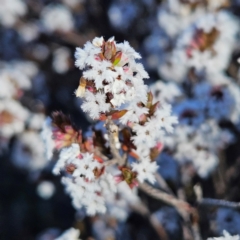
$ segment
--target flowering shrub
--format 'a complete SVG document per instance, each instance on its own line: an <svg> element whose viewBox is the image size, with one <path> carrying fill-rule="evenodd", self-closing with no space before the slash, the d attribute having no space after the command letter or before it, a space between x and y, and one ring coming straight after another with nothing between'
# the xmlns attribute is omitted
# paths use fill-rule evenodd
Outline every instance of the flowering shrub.
<svg viewBox="0 0 240 240"><path fill-rule="evenodd" d="M34 239L39 240L60 239L71 240L80 238L89 240L132 239L196 240L205 239L239 239L240 230L239 195L240 176L238 170L240 166L239 156L240 96L239 88L240 70L237 60L240 56L239 26L240 0L143 0L133 1L111 0L107 1L85 0L29 1L17 0L0 0L0 182L2 226L0 236L4 239ZM101 33L105 38L93 38ZM74 68L74 52L77 60ZM142 60L134 48L141 53ZM109 36L116 36L119 42L114 39ZM52 118L43 119L52 114Z"/></svg>

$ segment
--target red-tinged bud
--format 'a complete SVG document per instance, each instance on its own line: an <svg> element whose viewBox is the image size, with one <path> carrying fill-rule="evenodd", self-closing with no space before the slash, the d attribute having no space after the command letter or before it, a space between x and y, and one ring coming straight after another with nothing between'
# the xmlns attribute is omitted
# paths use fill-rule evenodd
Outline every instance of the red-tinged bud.
<svg viewBox="0 0 240 240"><path fill-rule="evenodd" d="M156 146L156 147L160 153L163 149L164 147L164 144L160 142L158 142Z"/></svg>
<svg viewBox="0 0 240 240"><path fill-rule="evenodd" d="M112 119L112 120L116 120L120 118L126 114L128 110L122 110L118 111L115 111L112 115L111 113Z"/></svg>
<svg viewBox="0 0 240 240"><path fill-rule="evenodd" d="M213 28L210 32L206 33L203 29L197 29L190 44L186 49L186 53L189 58L193 57L192 56L192 51L195 49L197 49L202 52L206 50L210 50L214 52L213 46L219 36L219 31L215 28Z"/></svg>
<svg viewBox="0 0 240 240"><path fill-rule="evenodd" d="M149 108L152 106L153 96L152 92L148 92L147 96L148 98L146 107Z"/></svg>
<svg viewBox="0 0 240 240"><path fill-rule="evenodd" d="M105 169L105 167L101 167L103 168L98 169L100 168L95 168L93 171L95 177L98 178L104 173Z"/></svg>
<svg viewBox="0 0 240 240"><path fill-rule="evenodd" d="M102 158L96 155L94 155L94 159L100 163L103 163L104 162Z"/></svg>
<svg viewBox="0 0 240 240"><path fill-rule="evenodd" d="M145 123L147 120L147 115L145 114L141 114L140 118L139 116L139 120L141 123Z"/></svg>
<svg viewBox="0 0 240 240"><path fill-rule="evenodd" d="M104 44L103 53L104 57L108 60L111 60L116 54L116 49L115 42L113 41L108 41Z"/></svg>
<svg viewBox="0 0 240 240"><path fill-rule="evenodd" d="M62 131L61 129L57 128L53 129L52 135L52 139L53 137L55 143L55 147L58 149L62 149L61 148L70 146L73 143L77 142L78 137L79 139L79 135L80 133L75 130L70 126L65 126L65 127L67 130Z"/></svg>
<svg viewBox="0 0 240 240"><path fill-rule="evenodd" d="M117 184L125 180L123 179L122 175L116 175L118 176L114 176L114 179Z"/></svg>
<svg viewBox="0 0 240 240"><path fill-rule="evenodd" d="M99 120L101 121L105 121L107 118L108 117L104 114L100 114Z"/></svg>
<svg viewBox="0 0 240 240"><path fill-rule="evenodd" d="M57 112L53 112L52 117L52 124L54 128L58 128L63 132L65 132L65 126L70 125L71 127L71 122L70 118L61 112L55 111Z"/></svg>
<svg viewBox="0 0 240 240"><path fill-rule="evenodd" d="M94 151L94 147L92 139L88 139L84 141L84 142L80 147L81 151L84 152L93 152Z"/></svg>
<svg viewBox="0 0 240 240"><path fill-rule="evenodd" d="M59 149L70 146L72 143L76 143L82 139L81 132L82 131L77 131L76 128L75 130L71 124L70 118L62 113L63 112L54 112L52 116L52 123L53 127L52 132L52 138L54 139L55 145L56 148Z"/></svg>
<svg viewBox="0 0 240 240"><path fill-rule="evenodd" d="M123 180L121 181L126 181L126 182L129 186L131 189L136 186L138 186L138 183L136 178L137 174L137 173L132 171L130 168L126 167L119 167L120 172L121 170L121 175L117 177L120 177L118 178Z"/></svg>
<svg viewBox="0 0 240 240"><path fill-rule="evenodd" d="M160 102L159 101L154 104L150 106L149 112L149 116L152 116L154 114L158 107Z"/></svg>
<svg viewBox="0 0 240 240"><path fill-rule="evenodd" d="M76 91L75 90L75 95L78 97L82 97L84 96L87 83L87 80L83 77L81 77L79 83L79 85Z"/></svg>
<svg viewBox="0 0 240 240"><path fill-rule="evenodd" d="M95 59L98 61L103 61L104 60L104 56L103 53L99 53L98 56L97 54Z"/></svg>
<svg viewBox="0 0 240 240"><path fill-rule="evenodd" d="M65 169L67 173L71 174L75 171L76 167L74 164L71 164L67 165Z"/></svg>
<svg viewBox="0 0 240 240"><path fill-rule="evenodd" d="M120 61L122 56L122 52L116 52L118 53L114 56L113 60L113 64L114 66L118 65L118 64Z"/></svg>
<svg viewBox="0 0 240 240"><path fill-rule="evenodd" d="M134 124L133 122L128 121L127 124L128 127L133 128Z"/></svg>
<svg viewBox="0 0 240 240"><path fill-rule="evenodd" d="M159 142L155 147L151 149L150 154L150 159L153 161L158 157L161 152L163 148L163 144Z"/></svg>

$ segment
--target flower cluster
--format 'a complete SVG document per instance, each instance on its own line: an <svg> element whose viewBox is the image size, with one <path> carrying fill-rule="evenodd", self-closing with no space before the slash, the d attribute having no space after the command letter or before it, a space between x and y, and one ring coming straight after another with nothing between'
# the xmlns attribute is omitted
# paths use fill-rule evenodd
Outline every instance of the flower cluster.
<svg viewBox="0 0 240 240"><path fill-rule="evenodd" d="M30 159L34 156L36 157L36 165L42 164L37 162L41 162L42 154L44 150L43 146L38 149L35 149L34 142L41 142L38 132L41 128L44 119L44 115L40 113L31 111L21 102L24 97L24 92L31 89L32 85L32 78L37 74L37 67L31 62L22 62L14 61L12 62L0 62L0 83L1 87L0 92L0 143L1 147L8 146L8 143L11 137L15 136L19 139L13 147L18 151L12 153L16 156L14 161L19 165L23 166L25 161L27 169L34 161L31 164L25 157L30 153L26 150L24 155L26 156L21 159L25 159L22 163L20 159L22 155L18 153L23 151L24 146L28 146L29 151L32 152ZM27 127L28 131L25 131Z"/></svg>
<svg viewBox="0 0 240 240"><path fill-rule="evenodd" d="M62 181L73 200L73 205L77 208L86 207L87 214L102 213L106 211L105 202L106 196L115 192L115 186L112 173L108 171L108 164L112 161L119 166L119 171L115 177L116 182L125 181L131 188L146 180L151 183L155 182L155 173L158 167L154 159L161 153L164 136L173 132L173 125L177 123L177 118L171 115L171 106L163 102L153 102L153 96L151 92L147 92L147 87L142 80L148 76L141 63L135 61L141 57L127 42L117 44L113 37L106 42L102 37L86 43L83 49L77 48L76 55L76 66L83 70L83 75L80 80L79 86L75 93L77 97L83 98L82 109L94 120L98 120L106 122L106 128L94 129L85 136L82 132L73 127L69 118L58 112L53 114L53 137L56 149L60 150L59 158L54 168L53 172L58 175L61 171L67 174Z"/></svg>
<svg viewBox="0 0 240 240"><path fill-rule="evenodd" d="M177 115L179 120L173 135L165 138L163 143L166 151L176 159L183 167L184 176L191 175L186 179L190 180L196 173L202 178L207 178L215 169L218 164L219 152L234 141L234 135L229 128L223 128L221 123L228 122L239 127L240 113L239 105L240 97L240 92L239 87L234 80L223 72L226 70L236 43L239 23L237 19L229 12L223 9L227 6L227 1L184 1L177 0L164 2L158 12L158 19L159 27L157 31L154 29L153 33L145 42L147 51L149 55L148 66L158 68L159 73L164 80L169 83L159 82L154 83L151 87L155 101L162 101L173 104L173 113ZM151 64L154 57L156 66ZM187 166L191 164L191 171ZM152 49L148 46L157 46ZM156 43L161 40L161 44Z"/></svg>

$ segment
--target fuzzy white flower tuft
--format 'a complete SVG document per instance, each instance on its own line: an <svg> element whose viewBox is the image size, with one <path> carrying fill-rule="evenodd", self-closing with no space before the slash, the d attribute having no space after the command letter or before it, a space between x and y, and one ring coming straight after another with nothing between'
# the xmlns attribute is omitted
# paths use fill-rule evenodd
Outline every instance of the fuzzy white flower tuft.
<svg viewBox="0 0 240 240"><path fill-rule="evenodd" d="M156 162L150 162L150 161L146 159L146 160L141 161L141 163L132 163L133 171L136 171L138 173L137 177L140 182L144 182L144 180L146 180L153 184L156 181L155 178L154 174L158 168Z"/></svg>
<svg viewBox="0 0 240 240"><path fill-rule="evenodd" d="M69 9L63 5L57 4L55 5L49 5L44 8L41 13L41 16L43 24L46 29L51 32L56 31L61 31L66 32L70 31L74 29L74 23L72 15Z"/></svg>

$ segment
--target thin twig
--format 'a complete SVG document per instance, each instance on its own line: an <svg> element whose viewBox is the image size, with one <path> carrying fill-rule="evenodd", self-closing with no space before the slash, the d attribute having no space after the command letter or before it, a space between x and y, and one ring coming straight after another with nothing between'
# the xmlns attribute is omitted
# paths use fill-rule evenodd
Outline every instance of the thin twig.
<svg viewBox="0 0 240 240"><path fill-rule="evenodd" d="M205 198L201 199L198 203L199 205L206 206L223 207L236 209L240 209L240 202L233 202L225 200L215 199L208 198Z"/></svg>
<svg viewBox="0 0 240 240"><path fill-rule="evenodd" d="M158 173L155 173L155 177L157 181L161 188L172 195L174 195L174 194L170 188L168 186L166 182L162 176Z"/></svg>
<svg viewBox="0 0 240 240"><path fill-rule="evenodd" d="M119 165L122 166L125 164L125 158L120 155L119 151L116 146L115 135L116 134L115 130L117 126L115 125L111 119L111 117L108 117L106 121L106 128L108 132L109 142L110 147L113 157L117 160Z"/></svg>
<svg viewBox="0 0 240 240"><path fill-rule="evenodd" d="M167 193L163 192L158 189L154 188L149 185L145 183L139 183L139 188L143 191L149 195L166 203L176 208L176 209L183 218L186 223L190 223L191 225L191 230L193 235L193 239L196 240L201 240L201 237L199 232L198 219L198 213L196 209L190 206L187 202L180 200L173 196Z"/></svg>
<svg viewBox="0 0 240 240"><path fill-rule="evenodd" d="M154 188L151 186L145 183L139 183L139 188L143 191L149 195L166 203L175 207L181 215L185 220L189 220L189 213L190 213L192 208L187 202L180 200L173 196L167 193L163 192L158 189Z"/></svg>
<svg viewBox="0 0 240 240"><path fill-rule="evenodd" d="M161 240L169 240L168 235L166 231L161 223L161 222L158 221L154 215L151 215L149 219L151 224L156 231Z"/></svg>
<svg viewBox="0 0 240 240"><path fill-rule="evenodd" d="M114 159L104 162L104 166L108 166L116 164L119 162L118 159Z"/></svg>

